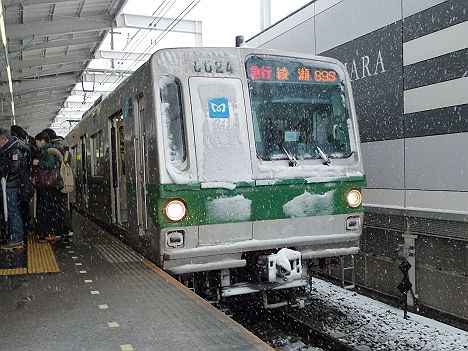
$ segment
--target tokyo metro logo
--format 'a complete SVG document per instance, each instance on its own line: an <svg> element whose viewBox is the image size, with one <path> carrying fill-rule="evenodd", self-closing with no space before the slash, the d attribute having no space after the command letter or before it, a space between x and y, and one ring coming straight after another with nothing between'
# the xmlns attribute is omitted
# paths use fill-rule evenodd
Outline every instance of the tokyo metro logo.
<svg viewBox="0 0 468 351"><path fill-rule="evenodd" d="M228 118L230 117L229 110L229 103L227 98L211 98L213 99L209 99L208 103L209 117L212 118Z"/></svg>

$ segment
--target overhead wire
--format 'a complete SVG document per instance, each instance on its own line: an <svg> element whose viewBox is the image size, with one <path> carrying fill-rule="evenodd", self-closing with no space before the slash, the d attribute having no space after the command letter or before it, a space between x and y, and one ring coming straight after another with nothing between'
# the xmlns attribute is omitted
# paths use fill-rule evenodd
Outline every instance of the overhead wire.
<svg viewBox="0 0 468 351"><path fill-rule="evenodd" d="M162 16L160 15L156 16L160 18L157 18L153 19L153 20L145 30L145 32L150 29L151 29L151 26L156 26L153 24L154 20L158 19L158 22L155 24L159 23L160 20L168 11L174 4L177 0L171 0L172 2L171 6L170 6ZM161 14L164 9L169 3L168 0L164 0L156 9L151 16L155 16L157 12L158 14L159 9L161 9ZM128 44L133 41L134 38L139 34L142 29L140 28L132 37L129 42L126 43L123 49L124 50L125 50Z"/></svg>
<svg viewBox="0 0 468 351"><path fill-rule="evenodd" d="M192 11L198 4L202 0L195 0L185 9L183 9L188 11L168 30L160 34L160 35L155 41L152 45L153 46L154 46L160 42L164 37L184 19L186 15ZM196 3L189 9L188 9L192 3Z"/></svg>
<svg viewBox="0 0 468 351"><path fill-rule="evenodd" d="M142 35L147 31L152 29L152 26L157 25L161 19L167 12L172 7L176 0L164 0L156 9L151 16L158 16L153 19L145 30ZM107 72L100 84L106 83L111 77L115 75L115 72L119 69L116 67L108 73ZM83 104L85 104L87 99L91 98L94 94L93 90L89 95L85 92L83 98ZM121 59L123 63L132 53L133 55L133 50L129 50L129 51L125 53ZM170 1L172 1L168 9L163 13L162 12ZM137 32L126 45L127 45L133 40L140 30L137 31ZM83 91L85 90L82 81ZM119 62L118 66L122 64ZM126 73L123 71L122 75ZM157 20L156 24L153 23ZM135 46L134 44L132 48ZM158 13L159 10L159 15Z"/></svg>
<svg viewBox="0 0 468 351"><path fill-rule="evenodd" d="M133 72L132 68L138 64L140 58L143 57L153 48L174 28L184 19L187 14L195 8L201 0L193 0L188 6L184 8L180 14L163 30L161 34L156 37L154 42L149 45L137 58L130 66L125 72L126 73ZM111 85L109 90L112 91L114 86L120 83L121 78L115 82Z"/></svg>
<svg viewBox="0 0 468 351"><path fill-rule="evenodd" d="M180 14L168 24L168 25L155 39L151 44L147 46L145 50L138 55L138 56L129 67L122 72L115 82L111 83L111 87L106 90L108 91L112 91L114 87L120 83L126 77L125 75L134 71L133 69L138 63L139 65L140 58L144 57L149 51L153 48L176 26L196 7L201 0L192 0L192 2L182 10ZM147 28L144 29L143 35L149 31L152 31L152 27L155 20L157 20L156 25L170 9L174 5L175 1L170 5L170 7L164 12L163 16L154 19ZM110 78L113 74L114 70L107 74L101 84L106 83ZM134 53L134 49L133 51L126 52L122 59L122 63L129 56ZM142 38L139 36L139 40L137 44L141 43L141 42L146 36ZM96 92L92 92L87 98L91 98ZM163 5L161 4L157 10ZM131 46L134 48L135 44ZM164 11L164 8L161 10Z"/></svg>
<svg viewBox="0 0 468 351"><path fill-rule="evenodd" d="M156 16L149 24L144 30L137 38L138 42L134 42L130 48L130 50L126 52L120 60L122 61L104 77L100 84L106 84L119 68L128 57L133 54L136 47L145 37L147 33L152 31L154 27L156 27L162 19L172 7L175 4L176 0L164 0L156 9L151 16ZM130 42L132 42L141 30L140 28L137 32L125 46L124 50ZM125 70L124 72L120 72L120 76L118 79L119 82L129 70ZM94 92L85 97L88 99L94 96Z"/></svg>
<svg viewBox="0 0 468 351"><path fill-rule="evenodd" d="M144 51L140 53L136 59L133 62L123 73L124 74L130 73L134 71L133 68L139 63L140 59L146 55L151 48L157 44L160 40L159 37L164 36L180 22L193 8L196 4L192 6L196 1L198 5L199 0L194 0L174 19L169 24L156 39L154 43L149 45ZM109 90L113 91L112 87L117 84L123 79L124 79L123 75L115 82L111 86ZM191 9L187 12L188 7Z"/></svg>

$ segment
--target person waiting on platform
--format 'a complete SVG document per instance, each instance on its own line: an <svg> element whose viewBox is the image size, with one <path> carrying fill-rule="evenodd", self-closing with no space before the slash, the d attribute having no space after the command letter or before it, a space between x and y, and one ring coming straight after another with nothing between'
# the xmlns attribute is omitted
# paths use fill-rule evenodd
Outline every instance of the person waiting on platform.
<svg viewBox="0 0 468 351"><path fill-rule="evenodd" d="M68 233L65 221L66 211L66 204L63 204L65 198L62 196L61 189L63 187L59 173L62 151L59 146L51 144L49 136L46 132L41 132L35 136L36 144L39 150L37 158L32 161L35 168L33 171L37 196L36 211L36 234L40 240L55 241Z"/></svg>
<svg viewBox="0 0 468 351"><path fill-rule="evenodd" d="M24 182L20 197L20 211L21 211L24 229L24 234L28 233L32 234L34 230L31 213L32 205L32 200L34 193L34 189L32 183L32 160L36 157L37 149L34 138L29 136L27 132L19 125L12 125L10 129L11 135L23 143L26 151L25 158L25 175ZM32 139L33 144L30 143Z"/></svg>
<svg viewBox="0 0 468 351"><path fill-rule="evenodd" d="M24 185L25 177L27 176L26 167L26 154L27 152L25 144L14 137L12 137L10 131L0 127L0 178L6 178L6 191L9 232L10 240L5 244L1 246L1 249L18 249L23 248L23 222L21 214L20 205L21 192Z"/></svg>
<svg viewBox="0 0 468 351"><path fill-rule="evenodd" d="M56 133L53 129L49 128L47 128L41 131L44 132L48 134L49 135L50 143L57 146L63 150L64 151L67 147L63 137L59 136L58 137Z"/></svg>
<svg viewBox="0 0 468 351"><path fill-rule="evenodd" d="M69 241L69 236L71 237L73 233L72 230L72 225L71 214L69 204L69 198L68 194L61 193L61 197L60 202L64 208L64 213L66 213L65 218L65 223L67 235L63 236L61 240L65 243ZM65 156L66 151L69 151L69 147L66 143L63 137L57 135L53 129L49 128L46 128L41 131L48 134L51 144L58 147L61 151L63 156ZM64 160L66 162L70 160Z"/></svg>

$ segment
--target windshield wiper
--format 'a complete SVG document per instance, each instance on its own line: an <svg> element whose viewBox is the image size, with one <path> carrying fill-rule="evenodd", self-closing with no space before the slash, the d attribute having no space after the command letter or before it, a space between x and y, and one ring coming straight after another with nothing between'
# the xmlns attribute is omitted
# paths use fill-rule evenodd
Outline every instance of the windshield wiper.
<svg viewBox="0 0 468 351"><path fill-rule="evenodd" d="M330 160L329 158L319 146L317 143L314 143L315 146L318 152L320 157L323 161L323 165L330 165Z"/></svg>
<svg viewBox="0 0 468 351"><path fill-rule="evenodd" d="M295 167L297 164L297 160L292 153L290 154L287 150L285 146L283 146L283 149L288 157L289 161L289 166L291 167Z"/></svg>

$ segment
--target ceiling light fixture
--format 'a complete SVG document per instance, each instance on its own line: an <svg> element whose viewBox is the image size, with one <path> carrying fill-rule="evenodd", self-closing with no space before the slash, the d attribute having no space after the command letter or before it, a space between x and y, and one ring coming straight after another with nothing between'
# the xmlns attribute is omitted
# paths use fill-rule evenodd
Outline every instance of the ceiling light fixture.
<svg viewBox="0 0 468 351"><path fill-rule="evenodd" d="M6 65L6 69L7 73L9 90L10 92L11 104L12 114L11 123L12 125L16 124L14 101L13 89L12 80L11 69L9 63L9 57L7 43L7 39L6 35L3 4L2 0L0 0L0 32L3 46Z"/></svg>

